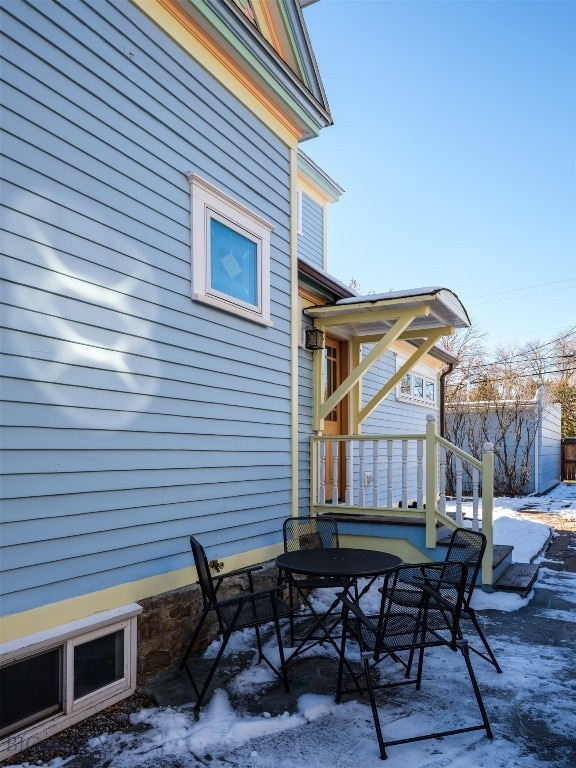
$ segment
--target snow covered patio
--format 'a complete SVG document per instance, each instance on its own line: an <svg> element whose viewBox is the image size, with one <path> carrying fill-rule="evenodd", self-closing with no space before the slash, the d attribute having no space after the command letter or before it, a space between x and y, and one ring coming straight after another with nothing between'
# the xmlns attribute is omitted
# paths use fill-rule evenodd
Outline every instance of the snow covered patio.
<svg viewBox="0 0 576 768"><path fill-rule="evenodd" d="M49 768L140 768L197 768L208 765L215 768L347 768L360 763L365 768L411 766L419 768L535 767L572 768L576 763L576 573L563 563L550 560L553 544L543 556L539 554L548 541L552 529L537 519L542 512L572 534L572 548L576 526L576 485L562 484L545 497L495 500L495 539L514 544L514 560L526 562L537 556L542 568L534 588L524 600L515 594L476 592L474 605L502 667L503 675L478 657L472 659L495 736L491 742L480 732L391 747L387 762L381 762L367 699L335 704L333 694L336 673L334 656L319 648L290 667L291 694L286 695L265 665L251 666L252 633L239 634L228 658L227 676L195 722L190 706L176 701L182 696L184 677L157 691L160 706L134 714L132 732L103 735L89 742L84 752L72 758L52 760ZM443 727L455 713L464 719L474 706L470 696L454 697L462 686L460 662L441 650L428 655L422 690L395 688L380 696L383 727L399 737L411 731ZM366 600L378 600L380 596L368 593Z"/></svg>

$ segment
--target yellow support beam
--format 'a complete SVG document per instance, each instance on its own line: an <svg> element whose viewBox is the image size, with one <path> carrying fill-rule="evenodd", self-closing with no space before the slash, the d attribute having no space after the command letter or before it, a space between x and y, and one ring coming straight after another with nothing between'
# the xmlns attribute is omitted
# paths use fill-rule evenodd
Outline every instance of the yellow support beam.
<svg viewBox="0 0 576 768"><path fill-rule="evenodd" d="M361 362L345 379L329 398L317 408L318 418L318 422L326 417L360 380L364 374L384 353L398 337L413 321L416 316L412 309L402 313L387 333L375 344L373 348ZM319 401L322 390L315 388L314 399ZM319 429L315 423L314 428Z"/></svg>
<svg viewBox="0 0 576 768"><path fill-rule="evenodd" d="M380 403L395 386L434 345L445 333L443 328L430 332L428 339L419 347L415 351L410 357L386 383L364 408L359 412L358 421L361 423Z"/></svg>

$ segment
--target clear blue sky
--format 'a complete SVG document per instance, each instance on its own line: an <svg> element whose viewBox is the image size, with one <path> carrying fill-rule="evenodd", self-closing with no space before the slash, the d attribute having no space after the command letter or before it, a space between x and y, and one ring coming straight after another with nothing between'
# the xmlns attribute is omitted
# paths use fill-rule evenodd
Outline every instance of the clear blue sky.
<svg viewBox="0 0 576 768"><path fill-rule="evenodd" d="M334 121L319 137L303 144L303 150L346 190L339 202L330 206L328 236L329 271L344 282L356 277L365 292L439 285L454 290L490 344L547 341L557 332L576 325L576 0L320 0L303 11Z"/></svg>

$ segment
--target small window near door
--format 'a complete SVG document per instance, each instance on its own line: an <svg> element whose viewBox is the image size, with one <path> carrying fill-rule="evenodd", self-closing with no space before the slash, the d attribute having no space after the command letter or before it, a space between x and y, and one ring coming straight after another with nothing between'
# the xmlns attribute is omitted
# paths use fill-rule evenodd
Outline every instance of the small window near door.
<svg viewBox="0 0 576 768"><path fill-rule="evenodd" d="M414 384L413 395L415 399L422 400L424 397L424 380L422 376L416 375L414 377Z"/></svg>
<svg viewBox="0 0 576 768"><path fill-rule="evenodd" d="M406 374L401 380L396 390L398 399L423 405L436 406L437 391L436 378L428 375L423 371L416 370ZM404 361L399 359L398 366L402 365Z"/></svg>
<svg viewBox="0 0 576 768"><path fill-rule="evenodd" d="M400 386L400 393L406 396L411 396L412 386L412 381L411 374L409 373L402 378Z"/></svg>

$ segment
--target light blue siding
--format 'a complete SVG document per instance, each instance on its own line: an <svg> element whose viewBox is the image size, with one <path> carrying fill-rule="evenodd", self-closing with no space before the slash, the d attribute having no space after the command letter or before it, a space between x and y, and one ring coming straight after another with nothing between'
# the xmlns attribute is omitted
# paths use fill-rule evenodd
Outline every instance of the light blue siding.
<svg viewBox="0 0 576 768"><path fill-rule="evenodd" d="M426 418L429 414L438 419L438 408L402 401L397 398L393 389L362 424L362 433L394 435L401 434L424 434L426 429ZM368 371L363 380L363 405L367 404L396 372L396 354L392 351L387 351L373 367ZM402 497L402 477L401 442L394 441L393 482L393 505L400 504ZM416 489L416 443L411 440L408 444L408 486L412 489ZM387 478L387 464L385 455L379 455L379 485L381 497L385 497ZM371 501L372 488L366 488L367 504ZM364 356L372 348L367 345L363 345ZM423 466L425 469L425 455L423 456ZM431 371L430 376L436 375ZM356 485L359 478L355 478ZM386 450L382 446L381 451ZM371 471L372 467L366 467ZM415 500L410 498L410 502Z"/></svg>
<svg viewBox="0 0 576 768"><path fill-rule="evenodd" d="M538 474L538 492L543 493L561 481L561 405L557 403L544 406L539 431L539 464L537 468Z"/></svg>
<svg viewBox="0 0 576 768"><path fill-rule="evenodd" d="M213 556L222 557L279 542L282 519L290 514L290 365L289 150L266 127L131 3L74 0L64 3L14 1L2 7L3 142L2 185L3 268L2 415L4 613L12 613L191 565L187 536L197 533ZM187 173L194 171L274 225L271 241L271 329L190 300L190 198Z"/></svg>
<svg viewBox="0 0 576 768"><path fill-rule="evenodd" d="M324 213L322 207L303 192L302 197L302 234L298 236L298 255L301 259L322 270L324 269L324 220L323 222Z"/></svg>

